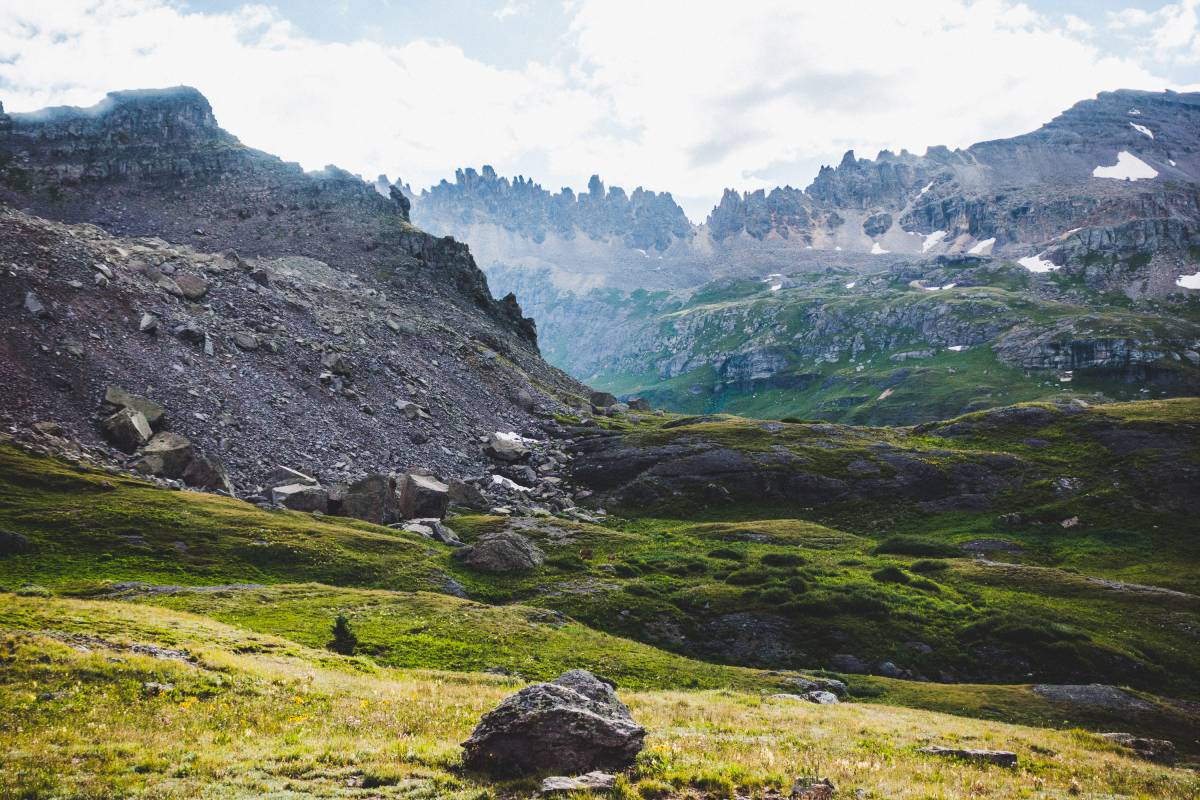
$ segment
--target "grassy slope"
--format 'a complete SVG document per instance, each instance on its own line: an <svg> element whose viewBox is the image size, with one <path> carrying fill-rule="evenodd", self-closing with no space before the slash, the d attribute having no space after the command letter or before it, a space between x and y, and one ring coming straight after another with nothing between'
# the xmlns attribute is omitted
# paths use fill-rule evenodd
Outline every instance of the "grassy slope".
<svg viewBox="0 0 1200 800"><path fill-rule="evenodd" d="M345 611L361 629L365 647L383 664L465 670L498 665L537 679L574 665L592 666L634 687L773 686L759 674L681 658L629 641L650 637L645 622L664 616L685 623L698 608L792 613L803 619L816 666L824 653L849 651L933 672L968 656L961 639L977 623L1031 622L1078 658L1112 651L1158 664L1151 688L1185 696L1194 694L1191 666L1200 661L1195 643L1175 631L1197 614L1194 604L1108 591L1061 570L994 574L960 558L939 559L933 572L912 569L927 558L873 552L881 537L867 528L856 533L793 519L707 523L653 518L618 524L621 529L560 521L532 523L525 529L548 553L547 565L527 578L492 578L460 568L441 545L362 523L283 512L266 513L243 503L206 495L158 490L145 484L0 448L0 528L22 532L35 542L35 552L0 557L0 586L35 582L78 595L110 591L115 580L200 586L248 582L274 585L259 589L129 596L206 615L315 646L324 643L332 616ZM851 679L853 691L889 702L1016 720L1109 727L1114 721L1040 704L1026 689L943 686L864 678ZM493 608L420 592L440 586L451 575L475 598L494 603L524 602L528 607ZM499 517L459 517L452 523L466 540L504 524ZM536 607L557 609L625 639L611 639L574 622L562 628ZM878 581L873 572L896 566L913 580L907 584ZM1179 734L1178 724L1145 720L1139 729ZM903 643L919 638L936 652L923 660ZM961 519L961 530L946 528L949 541L976 535ZM771 556L798 554L803 563L767 563ZM1150 412L1129 407L1104 412L1136 417ZM732 431L730 439L755 447L746 431ZM277 586L301 581L317 581L338 586ZM742 541L747 531L766 541ZM796 425L797 443L807 435Z"/></svg>
<svg viewBox="0 0 1200 800"><path fill-rule="evenodd" d="M1055 373L1028 373L998 361L989 342L959 353L941 349L933 357L894 362L891 355L928 348L919 331L888 327L888 335L898 339L888 347L869 346L858 358L828 362L792 359L782 376L808 375L802 386L724 384L710 367L702 367L664 382L655 369L645 374L620 373L591 376L591 383L606 390L650 398L656 405L684 413L728 412L756 418L820 418L854 424L904 424L953 416L965 410L1100 393L1114 400L1132 400L1180 393L1165 387L1147 389L1140 384L1080 373L1064 384ZM792 275L797 285L773 293L762 281L744 280L711 285L692 297L683 308L668 307L655 317L653 307L638 306L635 313L658 326L667 340L684 320L696 331L695 352L705 355L704 361L766 343L790 351L792 336L812 329L810 314L817 311L859 320L925 307L966 322L1008 319L1013 325L1050 326L1068 322L1082 336L1144 337L1148 331L1171 342L1193 338L1200 322L1196 304L1178 304L1167 309L1155 305L1133 309L1127 297L1096 293L1081 283L1069 285L1057 276L1049 277L1065 293L1060 301L1042 299L1030 292L1032 275L1011 263L969 270L972 285L929 293L885 273L872 276ZM1176 371L1194 389L1198 379L1194 367L1166 360L1162 368ZM955 282L955 267L946 268L945 283ZM853 278L855 289L844 287Z"/></svg>
<svg viewBox="0 0 1200 800"><path fill-rule="evenodd" d="M252 633L190 614L126 603L0 596L0 799L128 796L474 798L527 796L533 782L496 784L459 769L459 746L479 716L515 687L511 681L491 676L393 670L311 649L274 636ZM623 692L634 714L650 731L646 749L614 795L623 798L748 796L789 786L793 774L818 773L832 778L843 794L877 798L1122 796L1184 800L1200 791L1195 772L1134 760L1096 736L1078 731L1058 732L866 704L823 706L774 701L746 691ZM915 751L929 743L1013 749L1021 758L1021 769L1011 771L932 759ZM166 660L131 651L134 643L152 643L186 652L193 661ZM170 685L155 693L145 683Z"/></svg>

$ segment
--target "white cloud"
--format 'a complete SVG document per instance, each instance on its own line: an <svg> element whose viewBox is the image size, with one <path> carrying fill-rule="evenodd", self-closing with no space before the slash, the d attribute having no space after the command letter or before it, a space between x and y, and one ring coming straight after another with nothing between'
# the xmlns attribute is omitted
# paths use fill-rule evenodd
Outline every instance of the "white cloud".
<svg viewBox="0 0 1200 800"><path fill-rule="evenodd" d="M168 0L12 0L0 4L0 91L12 111L62 103L91 104L111 89L192 84L209 96L221 124L250 144L314 168L331 162L368 176L384 171L424 186L450 174L455 166L490 163L503 173L526 172L549 186L582 185L593 171L628 189L640 184L692 199L688 212L702 217L726 185L746 189L784 182L806 184L818 162L836 159L847 148L868 156L883 148L921 150L932 143L956 146L1033 129L1080 99L1117 87L1161 89L1168 85L1132 60L1103 54L1071 20L1055 22L1012 0L924 0L920 5L870 0L851 3L748 0L736 4L692 3L685 6L636 0L574 0L565 7L572 21L559 61L512 70L489 66L445 42L419 41L396 47L368 41L329 44L299 33L273 6L249 5L225 14L188 13ZM492 14L504 20L529 8L527 0L507 0ZM1197 0L1181 0L1179 14L1194 13Z"/></svg>
<svg viewBox="0 0 1200 800"><path fill-rule="evenodd" d="M1200 0L1179 0L1179 2L1167 4L1152 12L1129 7L1109 14L1109 27L1133 42L1135 48L1146 60L1187 64L1200 64Z"/></svg>
<svg viewBox="0 0 1200 800"><path fill-rule="evenodd" d="M501 21L504 21L511 17L524 16L530 14L531 8L530 3L519 0L507 0L502 6L493 12L493 16Z"/></svg>

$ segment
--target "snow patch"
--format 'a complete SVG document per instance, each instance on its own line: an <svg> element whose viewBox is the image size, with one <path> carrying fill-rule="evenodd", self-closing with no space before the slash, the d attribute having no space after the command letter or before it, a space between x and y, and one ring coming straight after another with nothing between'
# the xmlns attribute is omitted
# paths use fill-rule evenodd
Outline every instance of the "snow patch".
<svg viewBox="0 0 1200 800"><path fill-rule="evenodd" d="M1140 110L1136 109L1130 109L1128 113L1129 115L1134 116L1140 116L1141 114Z"/></svg>
<svg viewBox="0 0 1200 800"><path fill-rule="evenodd" d="M1093 171L1093 177L1123 180L1130 180L1151 179L1157 177L1158 172L1143 161L1127 151L1120 151L1117 157L1117 164L1110 166L1097 166Z"/></svg>
<svg viewBox="0 0 1200 800"><path fill-rule="evenodd" d="M527 492L531 491L531 488L523 486L508 478L500 475L492 475L492 481L493 485L501 486L512 491Z"/></svg>
<svg viewBox="0 0 1200 800"><path fill-rule="evenodd" d="M921 288L926 291L935 291L946 290L954 288L958 284L954 283L950 283L943 286L922 286Z"/></svg>
<svg viewBox="0 0 1200 800"><path fill-rule="evenodd" d="M978 242L968 250L968 255L984 255L989 254L996 241L996 237L992 237Z"/></svg>
<svg viewBox="0 0 1200 800"><path fill-rule="evenodd" d="M1198 271L1194 274L1190 275L1180 275L1176 281L1176 285L1188 289L1196 289L1200 290L1200 271Z"/></svg>
<svg viewBox="0 0 1200 800"><path fill-rule="evenodd" d="M643 257L648 258L649 258L649 255L646 250L640 248L636 248L636 252L640 253Z"/></svg>
<svg viewBox="0 0 1200 800"><path fill-rule="evenodd" d="M923 253L927 252L941 242L945 238L946 231L942 230L938 230L931 233L926 236L922 245L922 251Z"/></svg>
<svg viewBox="0 0 1200 800"><path fill-rule="evenodd" d="M886 254L890 251L885 249L877 242L875 242L872 247L871 254L877 255Z"/></svg>
<svg viewBox="0 0 1200 800"><path fill-rule="evenodd" d="M959 352L963 351L967 349L967 345L954 345L947 348L947 349L955 352Z"/></svg>
<svg viewBox="0 0 1200 800"><path fill-rule="evenodd" d="M856 283L856 281L852 281L845 284L845 288L847 289L851 289L855 287Z"/></svg>
<svg viewBox="0 0 1200 800"><path fill-rule="evenodd" d="M839 246L835 246L835 251L841 251L843 247Z"/></svg>
<svg viewBox="0 0 1200 800"><path fill-rule="evenodd" d="M1169 159L1169 162L1170 166L1174 167L1176 166L1176 162L1172 159Z"/></svg>
<svg viewBox="0 0 1200 800"><path fill-rule="evenodd" d="M1129 124L1137 131L1150 138L1150 139L1154 139L1154 134L1148 127L1131 122Z"/></svg>
<svg viewBox="0 0 1200 800"><path fill-rule="evenodd" d="M931 181L919 191L918 196L919 197L923 196L926 193L934 186L934 182Z"/></svg>
<svg viewBox="0 0 1200 800"><path fill-rule="evenodd" d="M1042 258L1042 254L1025 257L1018 260L1019 264L1031 272L1038 273L1045 273L1060 269L1061 267L1054 264L1050 261Z"/></svg>

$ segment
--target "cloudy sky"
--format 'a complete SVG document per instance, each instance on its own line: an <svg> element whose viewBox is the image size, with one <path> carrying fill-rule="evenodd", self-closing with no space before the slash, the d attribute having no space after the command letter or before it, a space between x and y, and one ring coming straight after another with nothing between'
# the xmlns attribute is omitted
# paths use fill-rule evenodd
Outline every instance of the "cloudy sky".
<svg viewBox="0 0 1200 800"><path fill-rule="evenodd" d="M919 0L737 0L280 0L268 4L229 0L1 0L0 5L0 97L9 111L96 103L108 90L189 84L208 95L220 123L245 142L315 169L331 162L371 178L382 172L421 188L449 175L459 166L493 164L501 174L532 176L548 188L582 187L595 171L611 184L671 191L693 218L702 219L725 187L748 189L787 183L804 187L822 163L836 162L847 148L872 157L880 148L923 150L932 143L959 146L1033 129L1076 101L1113 88L1200 88L1200 0Z"/></svg>

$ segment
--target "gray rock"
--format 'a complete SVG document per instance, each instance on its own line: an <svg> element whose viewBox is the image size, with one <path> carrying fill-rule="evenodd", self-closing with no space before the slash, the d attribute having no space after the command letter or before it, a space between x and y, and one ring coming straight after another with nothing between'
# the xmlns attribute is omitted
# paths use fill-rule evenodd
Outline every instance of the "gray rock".
<svg viewBox="0 0 1200 800"><path fill-rule="evenodd" d="M799 777L794 782L789 796L790 800L832 800L836 791L833 783L827 779L808 777Z"/></svg>
<svg viewBox="0 0 1200 800"><path fill-rule="evenodd" d="M249 277L256 283L261 286L268 286L272 280L269 271L264 268L256 268L248 273Z"/></svg>
<svg viewBox="0 0 1200 800"><path fill-rule="evenodd" d="M156 315L149 313L143 313L139 323L139 331L145 333L152 334L157 332L159 325L159 319Z"/></svg>
<svg viewBox="0 0 1200 800"><path fill-rule="evenodd" d="M126 408L141 412L151 428L157 429L164 423L165 409L160 405L144 397L133 394L118 386L110 386L105 390L104 403L116 409Z"/></svg>
<svg viewBox="0 0 1200 800"><path fill-rule="evenodd" d="M403 519L426 518L444 518L449 504L449 487L432 476L405 473L398 480L399 514Z"/></svg>
<svg viewBox="0 0 1200 800"><path fill-rule="evenodd" d="M333 374L348 377L351 375L351 369L349 364L342 354L335 352L326 352L321 359L321 366Z"/></svg>
<svg viewBox="0 0 1200 800"><path fill-rule="evenodd" d="M1016 768L1018 760L1016 754L1009 751L974 749L950 748L938 746L923 747L917 752L940 757L958 759L980 764L989 764L1006 768Z"/></svg>
<svg viewBox="0 0 1200 800"><path fill-rule="evenodd" d="M530 452L522 440L514 434L498 432L492 434L484 448L484 452L491 458L508 463L515 463L528 458Z"/></svg>
<svg viewBox="0 0 1200 800"><path fill-rule="evenodd" d="M188 300L193 301L197 301L203 298L207 293L209 289L207 281L198 276L187 273L180 273L174 276L174 281L183 297Z"/></svg>
<svg viewBox="0 0 1200 800"><path fill-rule="evenodd" d="M315 486L319 482L314 478L285 466L277 466L265 479L266 486L270 488L287 485L296 484Z"/></svg>
<svg viewBox="0 0 1200 800"><path fill-rule="evenodd" d="M272 501L276 504L292 510L308 512L318 511L323 513L327 511L328 503L328 492L318 485L296 484L272 487L271 493Z"/></svg>
<svg viewBox="0 0 1200 800"><path fill-rule="evenodd" d="M839 700L838 696L831 692L818 690L809 692L804 697L804 699L815 704L838 704Z"/></svg>
<svg viewBox="0 0 1200 800"><path fill-rule="evenodd" d="M450 503L474 510L486 511L490 506L488 499L479 488L473 484L457 479L451 479L448 484Z"/></svg>
<svg viewBox="0 0 1200 800"><path fill-rule="evenodd" d="M23 306L26 312L38 319L45 319L49 318L50 314L35 292L30 291L26 293Z"/></svg>
<svg viewBox="0 0 1200 800"><path fill-rule="evenodd" d="M842 672L852 674L866 674L869 668L866 662L856 656L849 654L836 654L830 658L830 663L833 669Z"/></svg>
<svg viewBox="0 0 1200 800"><path fill-rule="evenodd" d="M454 557L465 565L478 571L496 574L521 574L530 572L544 562L544 554L540 549L524 536L511 530L505 530L484 534L474 543L456 551Z"/></svg>
<svg viewBox="0 0 1200 800"><path fill-rule="evenodd" d="M237 332L232 337L235 345L240 349L244 351L256 351L261 345L261 341L257 335L244 332Z"/></svg>
<svg viewBox="0 0 1200 800"><path fill-rule="evenodd" d="M220 462L200 453L195 453L191 461L182 474L182 478L187 485L197 488L223 492L231 496L236 496L235 492L224 467Z"/></svg>
<svg viewBox="0 0 1200 800"><path fill-rule="evenodd" d="M415 420L423 418L428 418L429 414L420 406L413 402L405 400L397 400L395 404L396 409L408 420Z"/></svg>
<svg viewBox="0 0 1200 800"><path fill-rule="evenodd" d="M190 440L180 434L163 431L155 434L142 449L139 458L133 466L137 471L161 477L174 478L182 478L193 459L194 452Z"/></svg>
<svg viewBox="0 0 1200 800"><path fill-rule="evenodd" d="M628 709L618 698L612 687L585 670L572 670L552 682L529 686L510 696L483 717L471 736L464 744L464 764L469 769L500 776L515 776L547 771L579 773L610 769L622 769L631 765L642 748L646 731L632 719Z"/></svg>
<svg viewBox="0 0 1200 800"><path fill-rule="evenodd" d="M402 529L451 546L460 547L464 544L452 529L444 524L440 519L434 518L410 520L402 524Z"/></svg>
<svg viewBox="0 0 1200 800"><path fill-rule="evenodd" d="M398 519L398 506L395 480L389 475L375 473L351 483L346 489L340 501L339 514L379 524L388 524Z"/></svg>
<svg viewBox="0 0 1200 800"><path fill-rule="evenodd" d="M1047 699L1072 705L1120 711L1148 711L1154 708L1152 704L1113 686L1101 684L1071 685L1039 684L1033 687L1034 692Z"/></svg>
<svg viewBox="0 0 1200 800"><path fill-rule="evenodd" d="M628 408L634 411L648 412L652 410L649 401L644 398L630 398L627 402Z"/></svg>
<svg viewBox="0 0 1200 800"><path fill-rule="evenodd" d="M1161 763L1172 764L1176 761L1177 752L1175 744L1169 740L1141 737L1125 732L1100 733L1104 739L1130 749L1140 757Z"/></svg>
<svg viewBox="0 0 1200 800"><path fill-rule="evenodd" d="M124 408L119 411L103 419L100 423L101 432L107 440L119 449L127 453L132 453L148 442L153 434L152 430L144 415L139 411L128 408Z"/></svg>
<svg viewBox="0 0 1200 800"><path fill-rule="evenodd" d="M553 776L545 778L542 783L540 791L542 795L550 795L574 792L587 792L608 791L615 786L616 776L612 774L598 771L594 771L582 775L573 777L565 776Z"/></svg>
<svg viewBox="0 0 1200 800"><path fill-rule="evenodd" d="M592 406L599 408L607 408L618 404L618 400L612 393L596 391L591 393L589 400Z"/></svg>
<svg viewBox="0 0 1200 800"><path fill-rule="evenodd" d="M885 677L898 678L903 675L903 671L894 663L890 661L883 661L878 664L876 670L877 674Z"/></svg>

